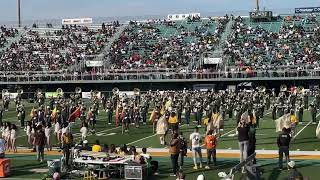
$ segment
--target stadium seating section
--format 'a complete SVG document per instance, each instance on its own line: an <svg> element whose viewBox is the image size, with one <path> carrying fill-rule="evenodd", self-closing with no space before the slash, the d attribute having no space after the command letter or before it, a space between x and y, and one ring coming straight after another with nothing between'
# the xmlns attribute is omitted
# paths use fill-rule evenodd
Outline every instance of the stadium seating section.
<svg viewBox="0 0 320 180"><path fill-rule="evenodd" d="M309 15L285 15L276 17L272 22L252 22L248 17L239 17L227 16L220 18L204 18L195 20L175 21L168 21L152 20L141 22L132 21L119 33L119 37L114 37L120 28L111 24L104 27L100 26L84 27L76 26L44 28L23 28L13 29L2 26L0 32L0 71L53 71L67 69L89 57L97 57L110 42L110 47L105 59L110 62L110 69L147 69L195 68L194 64L206 53L221 50L223 55L223 63L231 69L240 69L248 66L254 69L272 69L277 65L297 67L304 65L313 65L318 68L320 32L319 23L320 17L316 14ZM228 23L232 24L229 29ZM111 38L115 39L109 42Z"/></svg>

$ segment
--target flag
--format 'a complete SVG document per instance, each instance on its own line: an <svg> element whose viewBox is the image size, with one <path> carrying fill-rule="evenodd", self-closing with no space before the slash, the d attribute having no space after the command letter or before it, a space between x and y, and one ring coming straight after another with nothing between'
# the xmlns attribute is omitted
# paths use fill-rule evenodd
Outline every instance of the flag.
<svg viewBox="0 0 320 180"><path fill-rule="evenodd" d="M320 139L320 120L319 122L316 129L316 137Z"/></svg>
<svg viewBox="0 0 320 180"><path fill-rule="evenodd" d="M75 111L69 116L69 122L75 122L76 118L79 118L80 116L80 107L77 107Z"/></svg>
<svg viewBox="0 0 320 180"><path fill-rule="evenodd" d="M55 120L56 119L57 111L57 107L55 107L52 111L51 116L51 120Z"/></svg>
<svg viewBox="0 0 320 180"><path fill-rule="evenodd" d="M150 121L155 121L157 113L156 110L153 110L150 116Z"/></svg>
<svg viewBox="0 0 320 180"><path fill-rule="evenodd" d="M241 115L241 119L242 119L247 123L249 119L248 111L246 111Z"/></svg>
<svg viewBox="0 0 320 180"><path fill-rule="evenodd" d="M33 118L34 116L34 114L35 108L33 107L30 113L30 117Z"/></svg>
<svg viewBox="0 0 320 180"><path fill-rule="evenodd" d="M290 128L291 126L290 127L291 123L290 118L290 113L286 114L282 116L276 120L275 119L276 132L281 132L283 128Z"/></svg>

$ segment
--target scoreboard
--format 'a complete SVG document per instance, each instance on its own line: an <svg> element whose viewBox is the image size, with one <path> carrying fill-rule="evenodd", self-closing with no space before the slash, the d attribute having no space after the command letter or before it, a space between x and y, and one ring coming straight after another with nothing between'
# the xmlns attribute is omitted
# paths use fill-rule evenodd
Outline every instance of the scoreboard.
<svg viewBox="0 0 320 180"><path fill-rule="evenodd" d="M272 11L253 11L249 13L249 16L252 21L271 21L273 16L273 15Z"/></svg>

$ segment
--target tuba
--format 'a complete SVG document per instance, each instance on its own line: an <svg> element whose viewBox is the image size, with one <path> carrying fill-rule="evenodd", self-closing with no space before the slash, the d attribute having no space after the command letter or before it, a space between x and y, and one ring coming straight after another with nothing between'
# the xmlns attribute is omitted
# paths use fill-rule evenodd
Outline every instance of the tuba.
<svg viewBox="0 0 320 180"><path fill-rule="evenodd" d="M19 95L23 94L23 89L18 89L17 92L18 96Z"/></svg>
<svg viewBox="0 0 320 180"><path fill-rule="evenodd" d="M6 89L3 89L2 91L2 95L8 94L10 92Z"/></svg>
<svg viewBox="0 0 320 180"><path fill-rule="evenodd" d="M280 86L280 91L283 92L287 91L287 86L283 84L283 85Z"/></svg>
<svg viewBox="0 0 320 180"><path fill-rule="evenodd" d="M62 97L64 93L62 89L63 88L58 88L56 91L56 92L58 95L58 97Z"/></svg>
<svg viewBox="0 0 320 180"><path fill-rule="evenodd" d="M138 88L134 88L133 92L134 90L134 95L136 96L140 96L140 89Z"/></svg>
<svg viewBox="0 0 320 180"><path fill-rule="evenodd" d="M41 89L37 89L36 91L36 95L38 99L40 99L42 95L42 90Z"/></svg>
<svg viewBox="0 0 320 180"><path fill-rule="evenodd" d="M266 87L264 86L259 86L258 89L259 92L262 93L266 91Z"/></svg>
<svg viewBox="0 0 320 180"><path fill-rule="evenodd" d="M83 90L79 87L77 87L76 86L75 91L76 94L80 94L82 91Z"/></svg>
<svg viewBox="0 0 320 180"><path fill-rule="evenodd" d="M116 87L112 89L113 95L119 95L119 91L120 92L118 88Z"/></svg>

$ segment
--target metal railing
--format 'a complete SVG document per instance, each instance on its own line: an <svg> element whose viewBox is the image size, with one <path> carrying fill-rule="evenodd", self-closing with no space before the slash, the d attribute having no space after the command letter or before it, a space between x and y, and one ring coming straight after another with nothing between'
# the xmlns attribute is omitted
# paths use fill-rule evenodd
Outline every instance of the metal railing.
<svg viewBox="0 0 320 180"><path fill-rule="evenodd" d="M235 80L239 79L246 80L252 80L275 79L301 79L320 78L320 70L279 70L275 71L256 71L248 72L244 71L234 72L227 71L209 72L145 72L140 72L132 73L134 72L100 73L92 74L86 73L66 74L68 73L52 74L14 75L6 75L0 74L0 79L2 83L11 82L44 82L67 81L75 81L79 82L84 81L143 81L170 80L190 81L205 80Z"/></svg>

